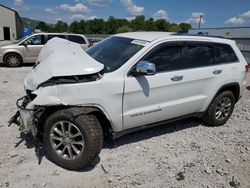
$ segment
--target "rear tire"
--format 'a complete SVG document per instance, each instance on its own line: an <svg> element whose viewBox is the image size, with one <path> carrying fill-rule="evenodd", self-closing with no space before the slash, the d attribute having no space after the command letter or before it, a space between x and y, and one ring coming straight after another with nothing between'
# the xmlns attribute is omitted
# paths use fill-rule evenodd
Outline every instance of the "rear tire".
<svg viewBox="0 0 250 188"><path fill-rule="evenodd" d="M6 66L11 67L19 67L21 66L23 62L22 58L19 54L13 53L7 53L9 54L5 55L4 60L4 64L6 64Z"/></svg>
<svg viewBox="0 0 250 188"><path fill-rule="evenodd" d="M207 124L211 126L219 126L225 124L230 117L233 111L235 103L235 98L234 94L230 91L224 91L215 97L209 106L203 118L203 121Z"/></svg>
<svg viewBox="0 0 250 188"><path fill-rule="evenodd" d="M49 116L45 123L43 138L43 144L44 142L46 152L48 156L53 162L62 167L71 170L77 170L81 169L85 167L99 154L102 147L103 141L103 134L102 129L99 122L95 116L91 115L82 115L74 116L72 112L71 108L58 111Z"/></svg>

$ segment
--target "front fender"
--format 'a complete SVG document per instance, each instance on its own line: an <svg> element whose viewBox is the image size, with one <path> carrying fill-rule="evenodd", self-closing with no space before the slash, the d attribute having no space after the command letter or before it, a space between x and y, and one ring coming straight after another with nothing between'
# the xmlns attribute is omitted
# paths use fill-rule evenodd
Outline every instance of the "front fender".
<svg viewBox="0 0 250 188"><path fill-rule="evenodd" d="M23 60L24 58L24 57L22 53L19 52L21 51L14 49L3 49L2 52L3 59L4 61L4 57L8 54L11 53L15 53L19 55Z"/></svg>
<svg viewBox="0 0 250 188"><path fill-rule="evenodd" d="M29 103L26 107L28 109L33 109L37 106L50 106L48 107L58 106L62 107L63 106L67 107L68 106L83 107L81 108L87 109L93 111L93 109L97 109L103 113L110 122L112 127L113 123L113 122L109 114L105 108L99 104L95 103L82 103L84 104L78 103L80 104L75 103L71 103L65 102L61 94L60 96L59 93L58 86L56 85L54 86L42 87L31 93L35 95L36 95L35 99Z"/></svg>

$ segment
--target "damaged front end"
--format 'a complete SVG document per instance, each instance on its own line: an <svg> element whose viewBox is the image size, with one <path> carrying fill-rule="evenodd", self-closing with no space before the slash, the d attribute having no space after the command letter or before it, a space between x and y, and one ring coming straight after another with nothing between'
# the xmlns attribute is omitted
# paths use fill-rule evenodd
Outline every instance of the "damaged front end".
<svg viewBox="0 0 250 188"><path fill-rule="evenodd" d="M63 92L58 90L61 85L78 84L85 82L95 81L102 78L103 74L104 65L99 63L91 57L81 48L79 44L73 43L63 39L53 38L43 47L38 58L39 64L37 64L27 76L24 81L24 87L26 91L26 96L18 99L16 103L18 110L14 116L10 119L9 124L15 123L20 126L20 130L26 133L32 132L33 136L37 136L38 129L37 127L41 116L46 109L47 108L53 106L60 106L73 105L69 102L65 102L63 99L64 96L71 93L61 93Z"/></svg>
<svg viewBox="0 0 250 188"><path fill-rule="evenodd" d="M18 110L15 114L9 121L9 127L13 123L17 124L20 127L19 130L25 133L31 132L34 137L36 137L39 129L39 126L44 123L41 117L44 113L47 108L55 107L57 108L71 106L75 106L75 104L65 103L64 97L71 94L69 93L59 93L59 89L61 85L65 85L78 84L95 81L102 79L103 74L102 70L100 72L88 75L63 76L53 77L46 81L39 84L37 90L33 91L33 92L27 89L25 96L17 100L16 105Z"/></svg>
<svg viewBox="0 0 250 188"><path fill-rule="evenodd" d="M19 127L19 130L25 133L32 132L33 135L36 136L37 132L36 126L33 126L37 124L37 115L42 114L45 108L37 107L33 106L32 109L29 105L36 97L37 96L30 91L28 89L26 92L26 95L21 98L18 99L16 103L16 105L18 109L14 116L9 120L9 126L14 123L15 125L16 123Z"/></svg>

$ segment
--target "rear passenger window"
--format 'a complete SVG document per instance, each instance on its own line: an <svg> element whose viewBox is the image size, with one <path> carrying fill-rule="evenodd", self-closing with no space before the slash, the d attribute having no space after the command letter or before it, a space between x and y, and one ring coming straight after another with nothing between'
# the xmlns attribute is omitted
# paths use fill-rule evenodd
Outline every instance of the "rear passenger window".
<svg viewBox="0 0 250 188"><path fill-rule="evenodd" d="M151 54L145 57L144 60L154 63L156 67L157 72L168 71L172 70L176 70L180 69L185 68L184 63L182 56L182 46L163 46L155 51Z"/></svg>
<svg viewBox="0 0 250 188"><path fill-rule="evenodd" d="M224 44L218 44L218 43L214 45L215 47L215 63L220 64L225 63L229 63L236 62L238 60L237 57L234 52L232 48L231 47L231 46Z"/></svg>
<svg viewBox="0 0 250 188"><path fill-rule="evenodd" d="M66 39L66 35L48 35L48 40L52 39L52 38L56 37L64 39Z"/></svg>
<svg viewBox="0 0 250 188"><path fill-rule="evenodd" d="M83 37L79 36L72 35L68 35L68 40L76 43L82 44L86 44L86 42Z"/></svg>
<svg viewBox="0 0 250 188"><path fill-rule="evenodd" d="M190 68L196 67L200 67L205 66L212 65L214 64L213 57L213 47L208 45L189 45L188 48L188 63Z"/></svg>

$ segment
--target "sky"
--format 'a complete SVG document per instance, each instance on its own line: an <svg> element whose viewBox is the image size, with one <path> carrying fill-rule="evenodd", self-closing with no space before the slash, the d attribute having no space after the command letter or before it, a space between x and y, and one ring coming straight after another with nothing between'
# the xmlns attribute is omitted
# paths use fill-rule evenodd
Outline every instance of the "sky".
<svg viewBox="0 0 250 188"><path fill-rule="evenodd" d="M153 17L155 19L165 19L172 23L172 22L177 23L186 22L192 24L193 28L197 28L201 14L202 17L201 22L201 27L205 28L210 27L221 27L244 26L250 26L250 0L0 0L0 3L6 6L17 10L20 16L27 17L44 21L51 23L55 23L59 20L69 23L83 19L87 20L97 18L102 18L106 20L109 16L120 18L132 19L136 16L143 15L147 18Z"/></svg>

